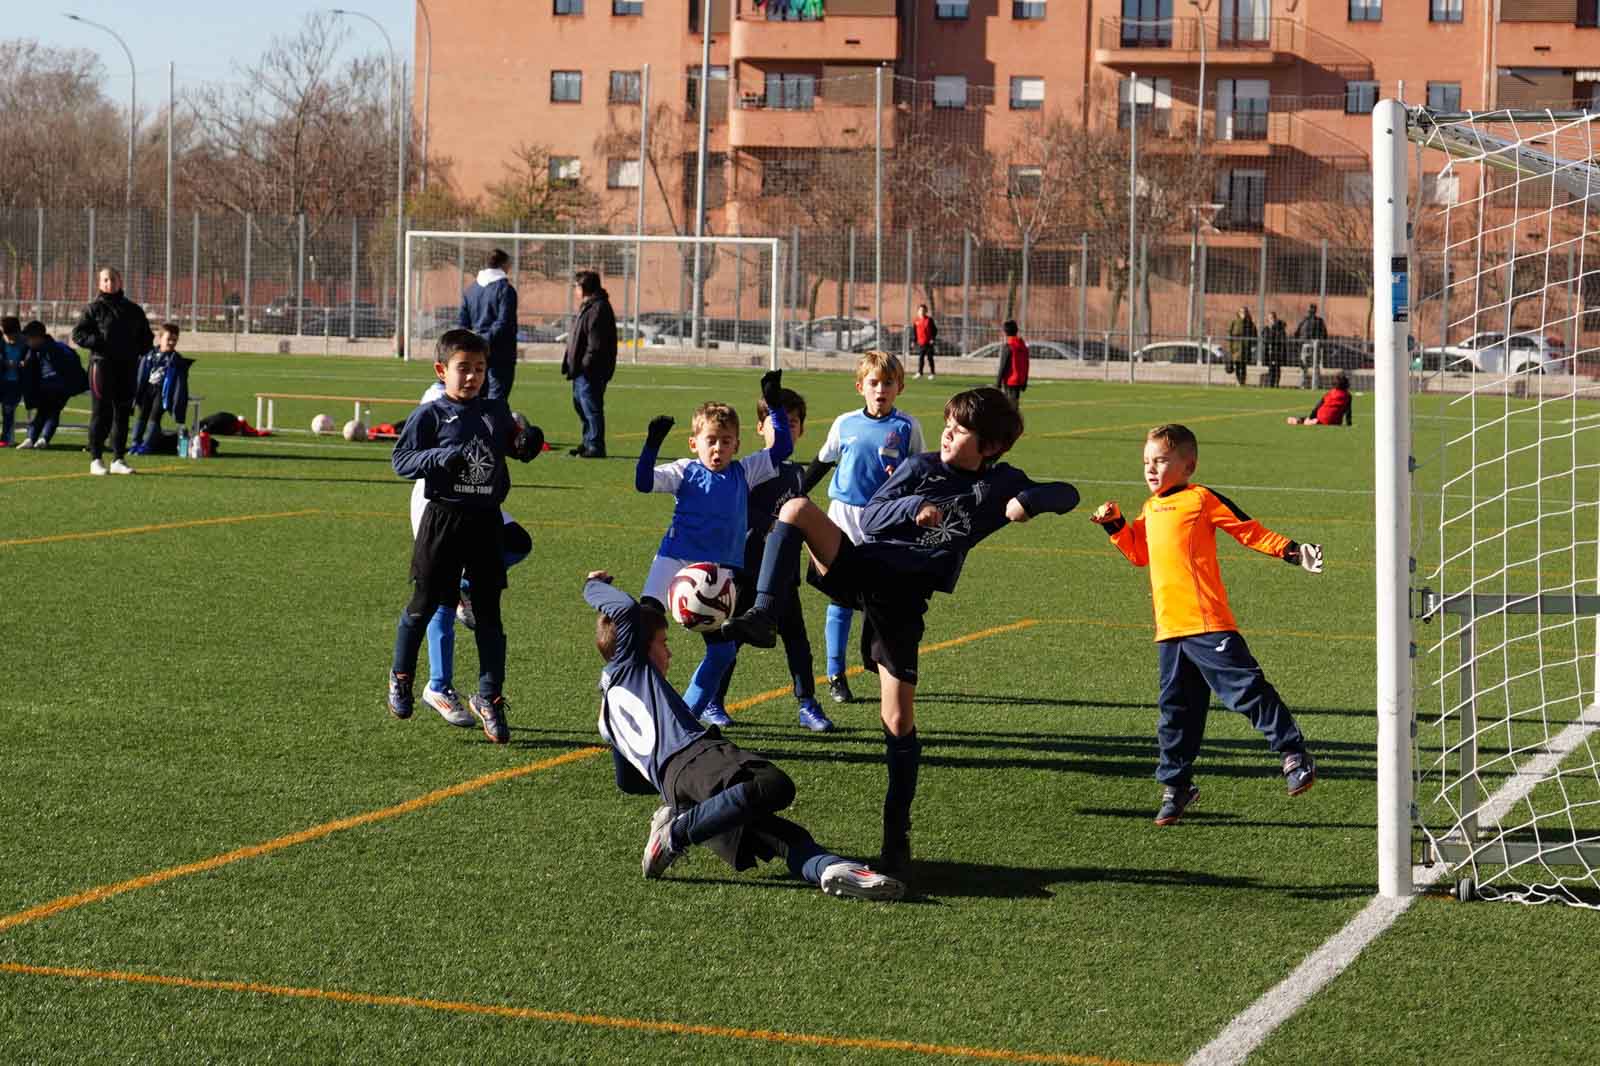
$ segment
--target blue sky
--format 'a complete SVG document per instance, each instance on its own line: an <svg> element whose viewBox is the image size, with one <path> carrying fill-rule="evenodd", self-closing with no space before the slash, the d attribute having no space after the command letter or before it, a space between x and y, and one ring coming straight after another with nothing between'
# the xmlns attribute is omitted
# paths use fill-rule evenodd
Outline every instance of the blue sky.
<svg viewBox="0 0 1600 1066"><path fill-rule="evenodd" d="M0 0L0 37L30 37L52 46L90 49L100 56L105 74L104 89L112 99L125 104L128 91L128 59L116 42L104 31L66 19L64 13L75 13L111 27L126 41L135 61L139 109L148 115L166 99L168 62L175 62L178 94L205 81L237 80L236 68L258 59L271 37L296 33L308 14L338 6L368 13L385 26L403 63L411 61L413 6L412 0L325 0L321 3L298 0L243 4L220 0L144 0L136 5L120 0ZM385 43L376 29L364 19L348 19L350 33L346 49L351 55L385 52Z"/></svg>

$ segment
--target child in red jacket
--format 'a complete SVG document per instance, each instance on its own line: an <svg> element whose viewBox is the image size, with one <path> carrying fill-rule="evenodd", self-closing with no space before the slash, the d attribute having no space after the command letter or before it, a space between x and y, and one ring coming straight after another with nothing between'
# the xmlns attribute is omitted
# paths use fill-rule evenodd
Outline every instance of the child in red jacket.
<svg viewBox="0 0 1600 1066"><path fill-rule="evenodd" d="M1342 372L1336 376L1332 387L1321 399L1311 414L1303 418L1289 415L1286 419L1287 424L1308 426L1321 425L1352 425L1352 399L1349 390L1348 376Z"/></svg>
<svg viewBox="0 0 1600 1066"><path fill-rule="evenodd" d="M1006 345L1001 354L997 373L996 384L1012 402L1014 406L1020 408L1020 397L1028 383L1030 355L1028 347L1020 336L1017 323L1013 320L1006 320L1002 326L1006 339Z"/></svg>

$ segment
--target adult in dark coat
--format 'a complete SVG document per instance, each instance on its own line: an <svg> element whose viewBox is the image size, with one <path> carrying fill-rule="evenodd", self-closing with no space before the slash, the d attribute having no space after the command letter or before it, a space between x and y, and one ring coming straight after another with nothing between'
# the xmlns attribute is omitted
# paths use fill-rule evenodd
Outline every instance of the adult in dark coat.
<svg viewBox="0 0 1600 1066"><path fill-rule="evenodd" d="M604 392L615 371L618 345L616 319L598 272L581 270L574 278L581 302L570 333L562 365L563 375L572 381L573 405L582 423L582 444L568 453L585 458L604 458L606 454L604 434Z"/></svg>
<svg viewBox="0 0 1600 1066"><path fill-rule="evenodd" d="M1241 305L1236 316L1228 325L1230 365L1238 383L1245 385L1247 369L1257 343L1257 327L1247 308Z"/></svg>
<svg viewBox="0 0 1600 1066"><path fill-rule="evenodd" d="M97 475L108 473L131 474L133 470L125 461L130 416L135 396L136 374L139 359L153 346L154 337L144 309L124 296L121 273L111 267L101 267L98 276L99 294L83 311L71 335L74 344L91 352L89 379L92 400L89 429L90 471ZM108 471L102 459L109 433L114 460Z"/></svg>
<svg viewBox="0 0 1600 1066"><path fill-rule="evenodd" d="M1262 331L1261 338L1267 368L1263 377L1262 384L1266 387L1278 388L1281 368L1285 359L1288 345L1286 326L1275 312L1268 312L1267 324Z"/></svg>
<svg viewBox="0 0 1600 1066"><path fill-rule="evenodd" d="M1294 336L1300 342L1301 387L1306 388L1311 386L1311 368L1315 359L1317 342L1326 341L1328 334L1324 320L1318 313L1317 304L1310 304L1305 316L1297 325Z"/></svg>
<svg viewBox="0 0 1600 1066"><path fill-rule="evenodd" d="M491 252L472 285L466 290L458 317L458 325L483 337L488 345L486 399L508 399L514 381L517 358L516 340L518 295L506 272L509 261L508 253L498 248Z"/></svg>

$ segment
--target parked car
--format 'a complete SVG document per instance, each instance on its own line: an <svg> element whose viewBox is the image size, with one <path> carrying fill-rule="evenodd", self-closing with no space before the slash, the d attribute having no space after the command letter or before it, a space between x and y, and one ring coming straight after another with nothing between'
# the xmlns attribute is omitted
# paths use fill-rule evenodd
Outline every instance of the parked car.
<svg viewBox="0 0 1600 1066"><path fill-rule="evenodd" d="M864 343L869 347L876 347L878 331L875 324L869 320L845 316L825 316L803 323L792 323L789 332L789 347L797 349L827 351L856 351L856 345Z"/></svg>
<svg viewBox="0 0 1600 1066"><path fill-rule="evenodd" d="M1081 353L1069 345L1051 341L1035 341L1028 344L1030 359L1084 361ZM985 359L998 359L1006 344L1002 341L985 345L967 354L964 358Z"/></svg>
<svg viewBox="0 0 1600 1066"><path fill-rule="evenodd" d="M1458 344L1423 348L1420 357L1421 368L1429 370L1443 369L1472 372L1518 374L1527 372L1540 373L1548 363L1564 361L1568 355L1565 344L1558 339L1531 334L1514 334L1508 338L1504 332L1485 331L1474 334Z"/></svg>
<svg viewBox="0 0 1600 1066"><path fill-rule="evenodd" d="M518 323L516 334L517 343L529 344L540 343L556 343L563 334L563 327L559 326L524 323Z"/></svg>
<svg viewBox="0 0 1600 1066"><path fill-rule="evenodd" d="M301 316L297 314L297 307L303 307L308 316L313 306L310 300L298 301L294 295L275 297L256 312L251 328L254 332L280 334L294 333L300 325Z"/></svg>
<svg viewBox="0 0 1600 1066"><path fill-rule="evenodd" d="M1318 342L1318 358L1323 369L1370 369L1375 366L1373 353L1368 343L1358 338L1342 338L1336 337ZM1296 346L1296 359L1310 358L1303 351L1303 346Z"/></svg>
<svg viewBox="0 0 1600 1066"><path fill-rule="evenodd" d="M1230 356L1220 344L1198 341L1182 340L1157 342L1145 345L1135 353L1135 361L1146 363L1193 364L1205 363L1220 365L1230 362Z"/></svg>
<svg viewBox="0 0 1600 1066"><path fill-rule="evenodd" d="M302 331L307 336L330 336L354 339L391 337L394 333L394 319L390 313L369 302L359 301L355 304L353 315L351 305L347 303L326 307L306 308Z"/></svg>

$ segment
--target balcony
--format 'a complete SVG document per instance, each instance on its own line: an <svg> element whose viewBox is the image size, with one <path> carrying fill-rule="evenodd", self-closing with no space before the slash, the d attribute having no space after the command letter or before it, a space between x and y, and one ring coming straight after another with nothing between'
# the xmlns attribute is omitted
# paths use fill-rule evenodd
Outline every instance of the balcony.
<svg viewBox="0 0 1600 1066"><path fill-rule="evenodd" d="M1287 149L1295 140L1297 120L1292 113L1242 107L1219 115L1212 109L1198 117L1201 124L1198 134L1201 145L1211 154L1241 157L1265 157ZM1137 117L1141 151L1193 151L1197 140L1196 113L1192 106L1175 108L1140 104ZM1100 114L1107 125L1126 132L1130 121L1127 105L1102 107Z"/></svg>
<svg viewBox="0 0 1600 1066"><path fill-rule="evenodd" d="M865 63L888 62L897 59L899 35L894 0L832 0L826 4L824 17L812 20L769 19L762 9L755 8L749 0L739 0L739 10L731 25L730 57L735 61L758 60Z"/></svg>
<svg viewBox="0 0 1600 1066"><path fill-rule="evenodd" d="M733 148L810 148L865 149L875 145L876 125L874 107L830 104L818 99L811 108L769 106L765 95L748 94L736 101L729 120L729 145ZM884 144L887 149L894 144L893 110L886 105L883 127Z"/></svg>
<svg viewBox="0 0 1600 1066"><path fill-rule="evenodd" d="M1100 19L1095 44L1095 62L1113 68L1144 70L1154 67L1197 66L1203 59L1213 65L1265 68L1290 66L1302 60L1322 65L1353 78L1372 71L1371 59L1343 42L1313 30L1295 19L1256 17L1211 19L1191 18L1136 20L1112 16Z"/></svg>

